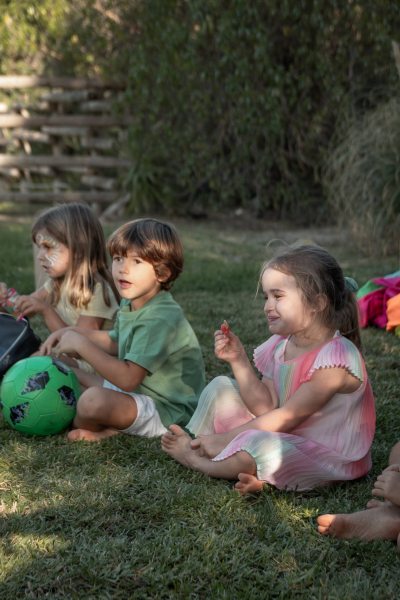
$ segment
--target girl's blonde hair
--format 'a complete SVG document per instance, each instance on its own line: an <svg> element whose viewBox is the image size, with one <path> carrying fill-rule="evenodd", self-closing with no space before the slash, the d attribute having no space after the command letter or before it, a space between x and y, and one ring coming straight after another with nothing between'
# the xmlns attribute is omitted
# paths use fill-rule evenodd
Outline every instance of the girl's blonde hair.
<svg viewBox="0 0 400 600"><path fill-rule="evenodd" d="M261 272L261 277L267 268L271 268L294 277L296 284L302 295L306 306L312 309L316 304L316 299L318 295L326 297L327 301L326 307L319 314L321 323L328 328L339 330L342 335L352 341L362 352L362 345L359 321L359 310L355 295L347 288L346 281L341 268L335 258L325 249L316 245L309 245L296 243L282 249L272 258L263 265Z"/></svg>
<svg viewBox="0 0 400 600"><path fill-rule="evenodd" d="M47 210L40 215L32 227L32 240L36 244L38 232L44 228L57 241L67 246L70 252L70 258L67 270L64 276L50 280L52 288L46 301L54 307L59 303L61 296L61 289L64 285L68 301L74 307L79 309L88 305L93 295L95 286L97 282L101 283L104 300L107 306L111 306L108 286L111 288L118 303L120 300L111 275L108 270L104 233L100 223L93 211L86 204L73 203L69 204L62 204Z"/></svg>

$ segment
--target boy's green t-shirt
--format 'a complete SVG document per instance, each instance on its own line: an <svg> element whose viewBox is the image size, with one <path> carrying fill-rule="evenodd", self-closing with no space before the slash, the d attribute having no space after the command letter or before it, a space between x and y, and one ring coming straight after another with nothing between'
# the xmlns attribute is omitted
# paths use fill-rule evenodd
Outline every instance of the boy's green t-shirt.
<svg viewBox="0 0 400 600"><path fill-rule="evenodd" d="M131 361L145 368L148 372L141 384L133 392L150 396L154 400L163 425L167 428L173 423L185 427L197 406L199 397L205 386L205 378L204 365L200 346L192 328L184 316L181 308L173 299L169 292L161 291L152 298L142 308L131 312L130 301L123 299L118 312L114 330L109 332L110 338L119 344L118 359Z"/></svg>

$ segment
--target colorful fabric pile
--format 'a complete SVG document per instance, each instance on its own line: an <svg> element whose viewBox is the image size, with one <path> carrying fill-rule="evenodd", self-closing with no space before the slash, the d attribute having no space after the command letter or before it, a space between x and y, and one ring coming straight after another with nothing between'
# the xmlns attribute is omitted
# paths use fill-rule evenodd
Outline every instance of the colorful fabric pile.
<svg viewBox="0 0 400 600"><path fill-rule="evenodd" d="M374 324L389 331L395 330L396 335L400 336L400 270L388 275L370 280L358 291L357 296L358 303L361 311L361 328Z"/></svg>

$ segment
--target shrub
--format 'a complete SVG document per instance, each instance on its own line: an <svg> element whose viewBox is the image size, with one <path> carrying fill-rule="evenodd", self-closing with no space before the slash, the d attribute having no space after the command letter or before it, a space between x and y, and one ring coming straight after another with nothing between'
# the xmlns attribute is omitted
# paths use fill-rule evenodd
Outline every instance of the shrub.
<svg viewBox="0 0 400 600"><path fill-rule="evenodd" d="M351 228L357 246L368 254L376 256L399 252L400 206L400 99L394 98L365 113L361 118L343 121L338 130L339 141L333 146L327 162L324 177L328 199L340 223Z"/></svg>
<svg viewBox="0 0 400 600"><path fill-rule="evenodd" d="M168 205L179 209L183 202L188 205L197 197L216 207L247 205L256 212L315 219L322 203L318 172L321 156L329 141L339 110L353 100L355 90L389 83L397 77L390 56L390 43L399 33L400 6L396 0L335 1L313 0L137 0L58 0L53 9L49 0L36 1L33 15L29 0L9 0L0 10L1 62L10 70L13 60L21 72L24 55L29 69L36 44L41 58L40 64L47 73L112 76L127 82L128 88L120 103L120 110L130 110L135 117L130 154L138 166L146 151L146 172L157 172L157 189L169 198ZM30 41L25 55L20 28L14 29L9 19L15 14L21 24L25 19L30 25L24 37ZM52 26L47 34L43 24L46 13ZM159 203L151 188L147 187L152 202ZM165 182L160 174L159 165L168 176ZM55 14L64 16L55 21Z"/></svg>

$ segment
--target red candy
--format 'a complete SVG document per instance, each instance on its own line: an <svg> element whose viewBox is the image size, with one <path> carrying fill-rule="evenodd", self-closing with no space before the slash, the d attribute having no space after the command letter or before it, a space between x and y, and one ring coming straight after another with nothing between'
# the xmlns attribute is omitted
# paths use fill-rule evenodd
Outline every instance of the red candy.
<svg viewBox="0 0 400 600"><path fill-rule="evenodd" d="M225 319L222 325L221 324L221 329L224 334L226 335L230 330L230 328L226 320Z"/></svg>

